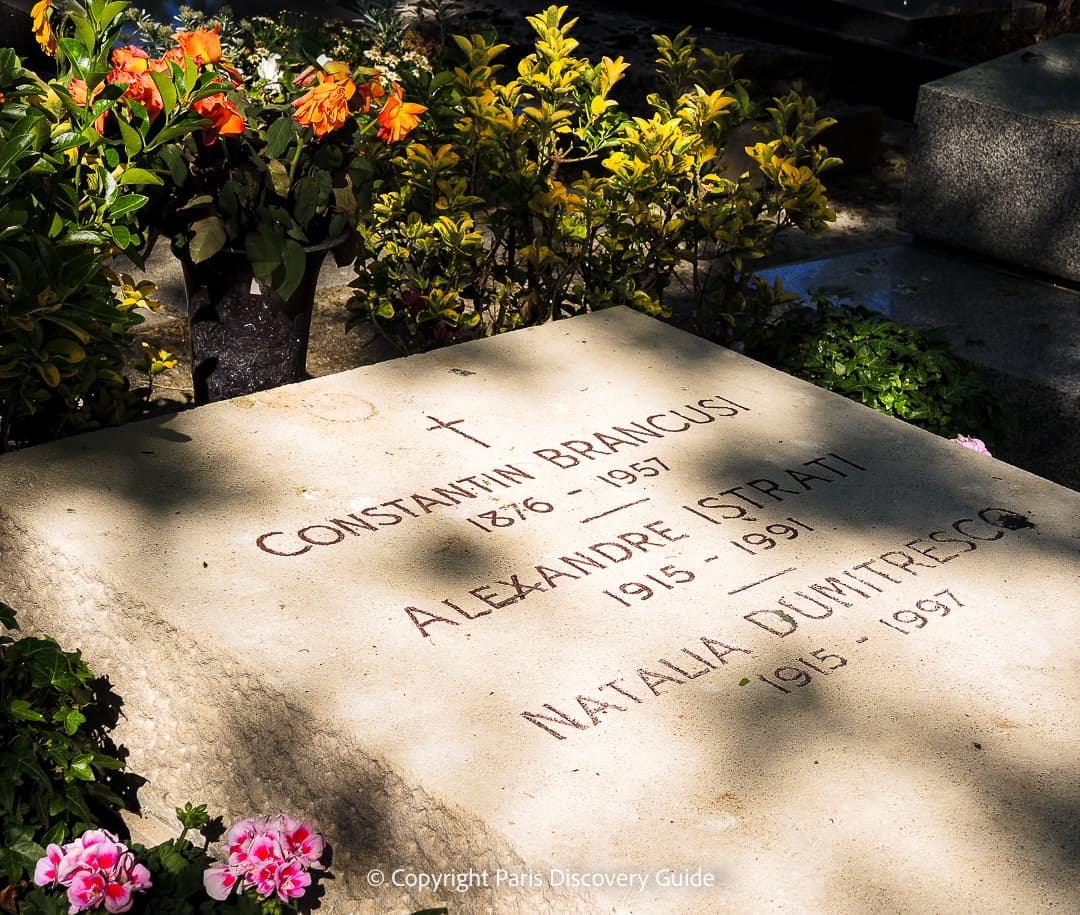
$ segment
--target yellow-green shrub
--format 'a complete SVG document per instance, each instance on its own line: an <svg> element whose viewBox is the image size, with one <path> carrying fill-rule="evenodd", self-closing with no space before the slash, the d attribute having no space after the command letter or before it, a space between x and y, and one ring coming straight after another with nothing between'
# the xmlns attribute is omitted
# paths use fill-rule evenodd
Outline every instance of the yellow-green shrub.
<svg viewBox="0 0 1080 915"><path fill-rule="evenodd" d="M753 167L735 174L723 158L732 130L757 114L744 85L730 73L738 58L698 53L687 31L671 39L658 36L658 77L665 91L648 97L649 117L628 117L611 96L627 65L622 59L603 57L597 64L577 56L565 7L552 7L528 20L537 34L534 51L522 60L513 79L500 83L498 57L507 48L486 35L455 38L464 59L458 67L436 74L428 87L429 109L361 230L363 242L351 304L353 325L369 318L407 352L475 335L487 335L618 304L666 317L674 280L685 284L696 331L723 340L734 325L776 299L778 290L757 281L750 268L776 232L790 225L817 235L833 217L818 176L837 161L811 142L832 120L818 119L815 104L794 94L774 100L759 143L745 149Z"/></svg>

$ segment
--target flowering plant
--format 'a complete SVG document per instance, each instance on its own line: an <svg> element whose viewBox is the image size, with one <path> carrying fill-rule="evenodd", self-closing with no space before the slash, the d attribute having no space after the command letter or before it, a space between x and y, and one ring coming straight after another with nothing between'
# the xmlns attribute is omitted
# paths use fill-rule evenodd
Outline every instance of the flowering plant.
<svg viewBox="0 0 1080 915"><path fill-rule="evenodd" d="M0 450L131 418L147 406L131 389L123 358L130 328L142 320L133 309L146 304L146 286L109 270L108 258L123 251L137 260L144 238L149 199L162 188L160 149L187 133L198 132L203 122L192 106L217 89L182 57L155 71L118 68L110 61L120 32L123 3L106 0L38 0L27 22L43 50L56 57L52 75L41 76L24 67L11 48L0 48L0 270Z"/></svg>
<svg viewBox="0 0 1080 915"><path fill-rule="evenodd" d="M110 913L126 913L132 906L135 892L144 892L152 886L149 869L136 861L133 853L113 834L104 830L88 830L76 841L60 846L51 843L35 868L34 882L38 887L65 888L71 914L103 908Z"/></svg>
<svg viewBox="0 0 1080 915"><path fill-rule="evenodd" d="M305 248L328 243L353 231L374 171L374 162L388 145L407 136L425 107L407 101L395 75L365 64L356 53L351 60L333 59L301 47L296 57L254 47L231 61L222 42L221 22L173 34L177 45L164 52L163 61L183 57L216 80L219 90L196 102L195 110L205 119L202 132L183 136L161 149L163 167L170 177L174 196L157 209L166 215L159 226L171 236L175 253L197 264L225 249L245 251L254 276L286 299L298 288L305 268ZM162 65L148 50L134 45L115 51L119 63L137 71L154 70Z"/></svg>
<svg viewBox="0 0 1080 915"><path fill-rule="evenodd" d="M225 862L214 864L207 851L212 824L205 807L188 804L175 812L184 829L180 836L148 849L133 843L130 849L108 830L90 829L77 839L62 846L50 844L34 869L33 882L37 888L22 900L30 912L61 915L61 904L67 903L66 915L103 910L110 913L141 912L167 912L172 915L233 911L248 915L288 915L302 899L306 910L319 904L309 894L313 880L311 871L325 870L320 861L326 845L310 822L295 819L284 812L273 818L245 818L230 827L218 852ZM201 847L186 838L190 829L198 830L205 838Z"/></svg>
<svg viewBox="0 0 1080 915"><path fill-rule="evenodd" d="M320 859L324 851L324 841L309 822L296 820L283 813L273 819L248 818L235 823L228 831L218 852L226 862L209 867L204 873L204 884L207 894L213 899L226 900L235 888L238 894L251 891L263 898L274 896L286 903L303 896L312 879L309 871L323 869Z"/></svg>

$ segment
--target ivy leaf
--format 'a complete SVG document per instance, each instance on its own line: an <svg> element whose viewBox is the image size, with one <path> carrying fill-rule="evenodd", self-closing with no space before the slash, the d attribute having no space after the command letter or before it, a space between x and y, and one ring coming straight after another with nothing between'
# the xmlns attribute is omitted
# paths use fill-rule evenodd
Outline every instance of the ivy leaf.
<svg viewBox="0 0 1080 915"><path fill-rule="evenodd" d="M14 718L25 721L46 722L46 718L41 713L35 709L29 701L24 699L13 699L8 706L8 713Z"/></svg>
<svg viewBox="0 0 1080 915"><path fill-rule="evenodd" d="M62 727L65 733L69 736L74 735L82 724L86 722L86 717L82 712L77 709L67 708L62 708L53 715L53 720Z"/></svg>
<svg viewBox="0 0 1080 915"><path fill-rule="evenodd" d="M93 758L93 754L83 753L73 757L67 767L66 777L69 781L72 779L77 779L83 781L93 781L95 778L91 765Z"/></svg>

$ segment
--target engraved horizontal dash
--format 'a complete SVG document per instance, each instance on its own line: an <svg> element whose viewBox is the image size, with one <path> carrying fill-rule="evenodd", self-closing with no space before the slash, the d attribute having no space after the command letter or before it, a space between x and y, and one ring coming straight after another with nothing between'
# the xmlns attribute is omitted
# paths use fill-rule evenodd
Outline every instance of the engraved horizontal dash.
<svg viewBox="0 0 1080 915"><path fill-rule="evenodd" d="M635 501L624 504L595 515L582 519L579 523L585 524L598 519L609 515L630 507L650 501L649 496Z"/></svg>
<svg viewBox="0 0 1080 915"><path fill-rule="evenodd" d="M581 489L574 489L576 490L568 491L567 493L568 497L570 495L574 495L579 494L584 491Z"/></svg>
<svg viewBox="0 0 1080 915"><path fill-rule="evenodd" d="M747 584L728 592L728 596L733 595L757 586L764 583L793 571L795 571L796 567L790 567L761 579Z"/></svg>
<svg viewBox="0 0 1080 915"><path fill-rule="evenodd" d="M706 563L710 562L715 561L719 559L719 556L715 555L703 559Z"/></svg>
<svg viewBox="0 0 1080 915"><path fill-rule="evenodd" d="M867 637L862 637L856 640L856 644L860 644L864 643L869 640L868 639Z"/></svg>

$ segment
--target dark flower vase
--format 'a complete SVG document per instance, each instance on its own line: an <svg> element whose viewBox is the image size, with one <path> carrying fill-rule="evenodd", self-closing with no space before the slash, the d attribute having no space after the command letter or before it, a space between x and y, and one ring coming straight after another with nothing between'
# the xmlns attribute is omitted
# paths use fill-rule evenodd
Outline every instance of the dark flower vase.
<svg viewBox="0 0 1080 915"><path fill-rule="evenodd" d="M196 404L204 404L305 380L309 333L318 279L325 256L337 240L306 249L307 262L303 281L287 300L268 288L263 291L254 280L251 266L244 252L224 250L198 265L181 258L188 301L194 399Z"/></svg>

